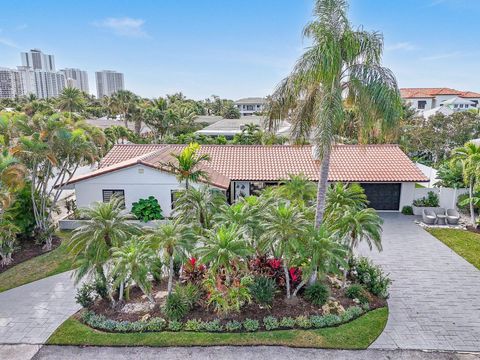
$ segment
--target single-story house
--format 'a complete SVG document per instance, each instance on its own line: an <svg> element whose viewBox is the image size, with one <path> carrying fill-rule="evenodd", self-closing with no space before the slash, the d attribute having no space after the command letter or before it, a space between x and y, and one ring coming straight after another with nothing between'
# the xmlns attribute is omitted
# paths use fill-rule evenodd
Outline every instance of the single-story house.
<svg viewBox="0 0 480 360"><path fill-rule="evenodd" d="M97 201L108 201L113 194L124 196L126 208L130 209L133 202L152 195L158 199L165 216L170 215L176 192L184 188L165 164L172 160L171 153L179 153L186 145L154 144L123 144L114 146L101 162L98 169L75 177L65 184L65 188L75 190L78 207L86 207ZM312 181L318 181L320 162L313 157L313 146L276 145L272 146L250 145L203 145L198 152L209 154L211 160L201 166L209 175L209 185L225 192L230 203L239 197L254 194L265 187L288 179L290 174L303 174ZM371 207L380 210L399 211L403 206L412 204L416 182L425 182L429 180L402 151L397 145L335 145L332 150L329 178L329 182L360 183L364 188Z"/></svg>

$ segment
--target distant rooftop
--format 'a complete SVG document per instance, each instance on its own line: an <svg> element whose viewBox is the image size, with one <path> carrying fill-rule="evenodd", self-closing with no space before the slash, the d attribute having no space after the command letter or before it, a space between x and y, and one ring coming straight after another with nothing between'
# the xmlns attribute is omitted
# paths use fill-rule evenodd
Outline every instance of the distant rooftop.
<svg viewBox="0 0 480 360"><path fill-rule="evenodd" d="M455 89L449 88L443 87L445 88L401 88L400 90L402 98L433 98L439 95L455 95L459 97L466 98L480 98L480 93L473 92L469 91L460 91Z"/></svg>
<svg viewBox="0 0 480 360"><path fill-rule="evenodd" d="M264 98L260 97L250 97L246 98L243 98L236 101L235 100L235 104L263 104L267 102L268 101Z"/></svg>
<svg viewBox="0 0 480 360"><path fill-rule="evenodd" d="M195 133L200 134L214 136L218 136L222 135L225 136L230 137L242 132L243 127L247 124L254 124L260 126L260 128L264 129L264 123L265 117L261 116L244 116L238 119L222 119L214 123L213 123ZM289 132L290 128L290 124L283 120L278 128L277 134L286 136Z"/></svg>

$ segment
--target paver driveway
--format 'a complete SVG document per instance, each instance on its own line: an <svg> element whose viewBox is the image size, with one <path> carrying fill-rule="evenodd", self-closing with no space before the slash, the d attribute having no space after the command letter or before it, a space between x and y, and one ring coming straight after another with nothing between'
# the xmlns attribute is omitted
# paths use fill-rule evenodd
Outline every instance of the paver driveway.
<svg viewBox="0 0 480 360"><path fill-rule="evenodd" d="M53 276L0 293L0 343L7 344L16 344L20 343L29 344L43 344L58 326L79 309L79 305L75 301L75 290L69 272Z"/></svg>
<svg viewBox="0 0 480 360"><path fill-rule="evenodd" d="M371 252L365 247L359 248L359 253L369 256L389 274L393 281L388 302L390 311L388 322L384 332L370 347L375 348L429 349L442 350L480 351L480 271L463 259L442 243L413 222L413 218L396 213L381 213L384 219L383 252L379 253L375 250Z"/></svg>

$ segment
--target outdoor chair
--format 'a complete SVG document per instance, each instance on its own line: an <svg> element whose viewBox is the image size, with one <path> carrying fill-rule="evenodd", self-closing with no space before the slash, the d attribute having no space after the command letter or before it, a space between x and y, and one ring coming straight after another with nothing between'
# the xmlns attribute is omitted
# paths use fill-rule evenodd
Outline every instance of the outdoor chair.
<svg viewBox="0 0 480 360"><path fill-rule="evenodd" d="M460 215L458 211L454 209L447 209L447 213L446 211L447 216L447 220L448 224L452 225L456 225L459 223Z"/></svg>
<svg viewBox="0 0 480 360"><path fill-rule="evenodd" d="M423 221L424 223L429 225L433 225L436 223L437 217L434 211L433 211L429 209L423 209L422 214Z"/></svg>

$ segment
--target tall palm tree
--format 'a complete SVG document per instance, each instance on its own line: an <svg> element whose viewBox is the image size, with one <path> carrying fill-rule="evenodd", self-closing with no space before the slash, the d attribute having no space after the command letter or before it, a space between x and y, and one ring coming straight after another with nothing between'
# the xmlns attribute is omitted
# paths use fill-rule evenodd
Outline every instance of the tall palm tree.
<svg viewBox="0 0 480 360"><path fill-rule="evenodd" d="M174 258L179 256L184 257L193 247L192 237L187 234L187 228L178 221L174 221L161 225L146 237L149 242L151 247L159 253L162 252L167 256L169 262L168 275L168 294L171 294L173 288Z"/></svg>
<svg viewBox="0 0 480 360"><path fill-rule="evenodd" d="M112 95L107 101L107 105L112 115L113 114L120 114L124 122L124 126L128 129L128 121L131 121L134 113L137 109L137 106L139 102L139 97L131 91L125 90L119 90Z"/></svg>
<svg viewBox="0 0 480 360"><path fill-rule="evenodd" d="M381 58L383 47L383 37L377 32L370 33L361 29L354 31L347 17L347 0L317 0L314 9L315 19L306 26L303 32L313 43L299 59L290 75L281 82L271 98L277 105L271 115L271 128L277 121L272 117L279 113L278 104L291 110L292 134L296 141L303 142L313 138L316 155L321 162L318 183L316 217L315 222L317 228L323 222L331 149L335 136L345 119L345 105L356 105L363 109L361 120L363 127L379 126L378 119L382 120L380 125L383 131L396 125L401 111L401 103L396 79L390 70L381 66Z"/></svg>
<svg viewBox="0 0 480 360"><path fill-rule="evenodd" d="M200 261L205 264L209 264L210 268L213 273L218 273L222 270L225 271L228 283L232 271L246 265L242 260L253 253L252 249L244 239L242 231L236 224L231 224L227 225L223 225L217 228L207 230L205 236L201 239L205 244L196 250L200 257Z"/></svg>
<svg viewBox="0 0 480 360"><path fill-rule="evenodd" d="M189 182L207 181L209 177L207 172L199 167L205 162L210 161L210 156L206 154L199 155L198 152L201 146L197 143L190 143L178 154L172 153L171 155L175 160L164 164L171 169L176 174L178 179L180 182L185 181L185 185L186 189L189 189Z"/></svg>
<svg viewBox="0 0 480 360"><path fill-rule="evenodd" d="M195 224L204 229L212 228L212 220L215 214L218 210L220 206L226 203L226 198L222 193L207 186L201 186L199 189L191 188L181 192L180 196L176 199L173 214L177 218L183 223Z"/></svg>
<svg viewBox="0 0 480 360"><path fill-rule="evenodd" d="M472 226L476 225L474 205L474 191L480 178L480 147L472 142L468 142L462 147L458 148L453 151L452 162L461 162L463 171L463 177L465 184L469 189L469 206Z"/></svg>
<svg viewBox="0 0 480 360"><path fill-rule="evenodd" d="M83 94L79 89L70 87L66 87L62 92L58 98L57 106L60 110L69 112L71 118L73 112L82 110L85 104L85 100Z"/></svg>
<svg viewBox="0 0 480 360"><path fill-rule="evenodd" d="M112 248L112 257L114 264L112 274L115 280L115 285L120 287L119 294L119 301L123 300L124 291L126 294L126 299L129 300L130 287L134 283L138 286L151 302L154 303L154 300L151 294L152 286L148 276L150 272L150 268L153 262L154 254L148 243L139 237L133 236L129 240L118 247Z"/></svg>
<svg viewBox="0 0 480 360"><path fill-rule="evenodd" d="M103 284L107 284L107 277L104 271L104 266L110 261L113 248L121 246L130 236L139 234L141 230L137 227L127 223L127 217L123 212L123 199L115 196L109 203L96 203L90 208L81 211L83 217L87 219L85 224L75 230L68 244L69 251L73 256L79 266L75 271L74 276L77 283L85 276L89 274L95 275Z"/></svg>
<svg viewBox="0 0 480 360"><path fill-rule="evenodd" d="M290 277L288 269L289 265L288 260L292 258L292 253L294 249L295 242L304 235L307 229L308 223L302 212L294 204L281 203L276 206L272 206L267 209L262 222L262 226L264 230L262 236L265 242L265 247L270 247L274 256L278 258L282 259L286 283L286 294L287 298L291 298Z"/></svg>

